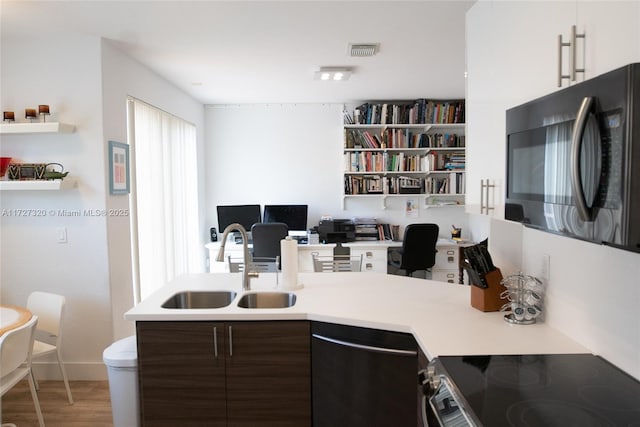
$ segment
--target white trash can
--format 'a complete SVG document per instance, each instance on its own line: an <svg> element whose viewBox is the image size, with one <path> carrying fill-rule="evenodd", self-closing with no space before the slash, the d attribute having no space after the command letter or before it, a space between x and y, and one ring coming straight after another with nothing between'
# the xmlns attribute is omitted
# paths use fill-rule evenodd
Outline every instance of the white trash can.
<svg viewBox="0 0 640 427"><path fill-rule="evenodd" d="M107 367L112 409L114 427L140 427L139 395L138 390L137 359L137 355L136 336L134 335L115 342L103 351L103 361Z"/></svg>

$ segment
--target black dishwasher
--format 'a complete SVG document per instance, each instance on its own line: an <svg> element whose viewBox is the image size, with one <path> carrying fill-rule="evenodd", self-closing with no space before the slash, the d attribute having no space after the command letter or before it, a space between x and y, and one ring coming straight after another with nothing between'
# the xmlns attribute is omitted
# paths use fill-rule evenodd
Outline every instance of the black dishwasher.
<svg viewBox="0 0 640 427"><path fill-rule="evenodd" d="M417 425L416 390L416 374L418 365L417 344L411 334L318 322L312 322L312 379L313 423L314 427L334 427L339 426L360 427L412 427Z"/></svg>

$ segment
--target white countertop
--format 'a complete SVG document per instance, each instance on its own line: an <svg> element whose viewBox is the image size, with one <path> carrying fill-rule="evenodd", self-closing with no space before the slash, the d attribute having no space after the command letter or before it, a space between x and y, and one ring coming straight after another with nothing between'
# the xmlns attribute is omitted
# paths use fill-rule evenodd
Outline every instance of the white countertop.
<svg viewBox="0 0 640 427"><path fill-rule="evenodd" d="M570 353L591 353L587 349L560 332L543 323L528 325L516 325L504 322L502 312L484 313L470 306L470 290L468 286L375 273L299 273L299 279L304 288L293 291L298 297L294 307L279 309L247 309L237 307L237 302L242 294L240 273L203 273L182 276L160 289L125 314L125 319L136 321L210 320L214 321L271 320L312 320L394 331L412 333L429 359L443 355L537 354ZM227 307L215 309L165 309L160 306L175 293L188 290L232 290L238 293L235 300ZM275 273L261 273L260 277L252 280L252 292L274 289Z"/></svg>

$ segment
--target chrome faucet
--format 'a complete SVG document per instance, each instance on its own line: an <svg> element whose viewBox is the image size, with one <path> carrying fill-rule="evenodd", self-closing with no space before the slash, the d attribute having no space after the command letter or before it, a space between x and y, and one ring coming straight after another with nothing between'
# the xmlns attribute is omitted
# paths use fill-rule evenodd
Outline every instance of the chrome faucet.
<svg viewBox="0 0 640 427"><path fill-rule="evenodd" d="M248 245L248 237L246 229L241 225L237 223L232 223L224 229L221 239L221 244L216 259L217 262L224 262L224 255L226 242L228 235L231 231L238 231L241 235L243 243L244 265L242 280L242 287L243 291L248 291L251 289L250 284L250 279L259 276L258 272L250 272L250 267L252 264L252 260Z"/></svg>

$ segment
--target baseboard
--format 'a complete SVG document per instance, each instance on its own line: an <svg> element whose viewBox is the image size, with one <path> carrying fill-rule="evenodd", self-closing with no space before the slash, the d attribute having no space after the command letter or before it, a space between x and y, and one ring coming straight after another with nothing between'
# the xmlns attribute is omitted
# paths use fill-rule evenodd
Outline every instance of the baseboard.
<svg viewBox="0 0 640 427"><path fill-rule="evenodd" d="M108 380L106 364L98 362L89 362L73 363L64 364L69 381L93 381ZM63 380L57 363L53 362L34 362L32 364L32 369L37 380Z"/></svg>

